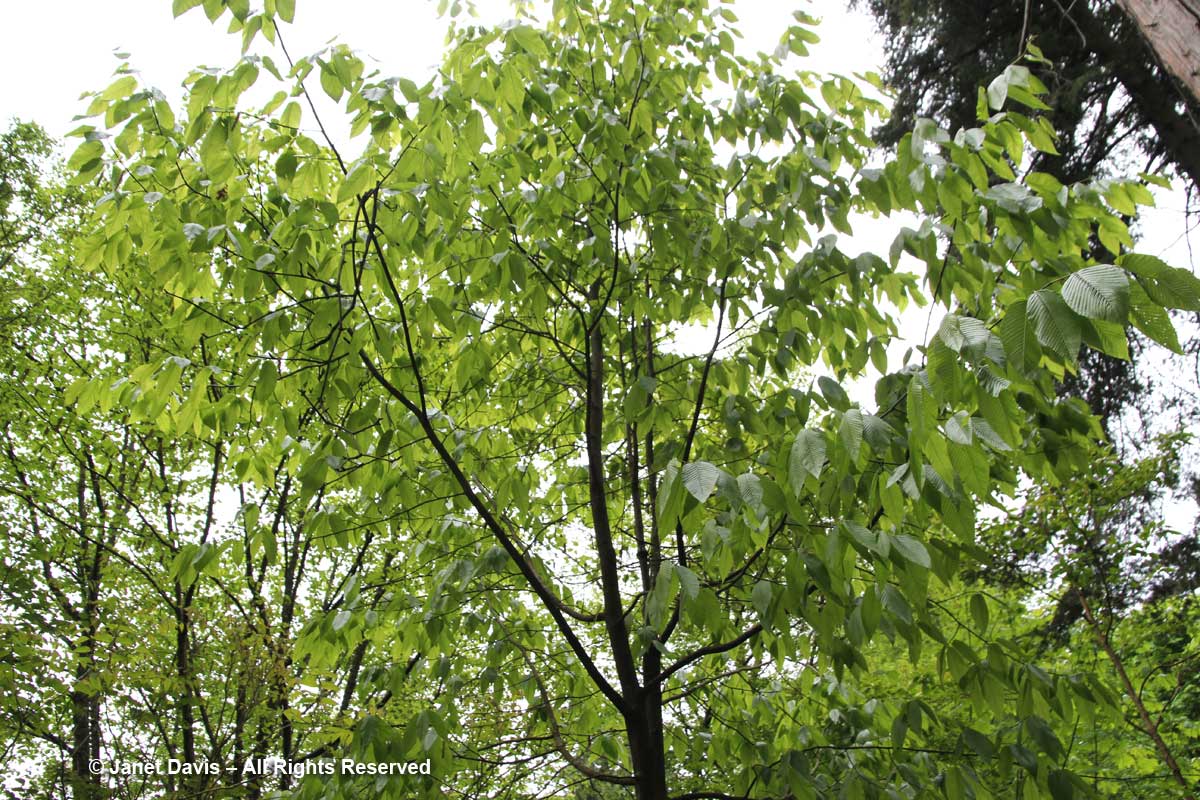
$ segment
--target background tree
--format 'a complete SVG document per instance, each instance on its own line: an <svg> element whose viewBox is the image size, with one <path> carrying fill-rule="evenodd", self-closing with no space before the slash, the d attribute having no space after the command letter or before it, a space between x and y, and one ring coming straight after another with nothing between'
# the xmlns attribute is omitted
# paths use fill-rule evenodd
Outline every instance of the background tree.
<svg viewBox="0 0 1200 800"><path fill-rule="evenodd" d="M361 517L354 533L339 532L340 551L307 524L332 492L314 484L302 497L286 461L228 461L233 447L254 451L254 430L234 425L217 379L227 352L218 339L182 340L168 336L162 322L172 314L170 296L147 288L146 258L125 244L116 249L124 268L108 273L80 270L75 251L83 213L102 198L89 187L66 187L55 174L49 141L32 125L19 125L8 135L3 170L14 201L5 208L8 316L0 330L4 351L0 397L8 412L0 436L0 593L5 611L0 632L6 647L0 720L1 747L14 764L41 764L21 788L25 797L139 797L153 792L184 796L221 790L250 798L295 782L288 776L241 771L257 759L325 752L346 733L346 715L375 667L358 636L345 658L318 658L304 650L305 622L328 625L347 596L370 610L396 575L387 546L364 551L391 520ZM220 774L144 776L101 775L89 762L165 764L168 758L220 766ZM390 704L373 682L363 692L381 710ZM261 478L253 488L241 479L249 470Z"/></svg>
<svg viewBox="0 0 1200 800"><path fill-rule="evenodd" d="M1192 186L1200 183L1200 100L1182 89L1161 63L1119 4L1102 0L1061 4L1055 0L1023 2L943 2L939 0L854 0L872 13L884 35L887 58L884 78L895 91L894 113L878 134L883 143L895 142L921 117L931 117L953 127L970 126L975 118L979 90L1007 65L1020 58L1027 42L1034 42L1047 61L1031 66L1050 90L1043 99L1050 108L1045 112L1059 135L1055 152L1037 155L1033 167L1070 182L1125 169L1129 158L1143 152L1148 160L1144 171L1169 166Z"/></svg>
<svg viewBox="0 0 1200 800"><path fill-rule="evenodd" d="M1197 44L1200 39L1200 5L1193 0L1169 0L1157 3L1146 0L1119 0L1121 6L1136 24L1154 52L1157 59L1186 90L1193 102L1200 101L1200 49Z"/></svg>

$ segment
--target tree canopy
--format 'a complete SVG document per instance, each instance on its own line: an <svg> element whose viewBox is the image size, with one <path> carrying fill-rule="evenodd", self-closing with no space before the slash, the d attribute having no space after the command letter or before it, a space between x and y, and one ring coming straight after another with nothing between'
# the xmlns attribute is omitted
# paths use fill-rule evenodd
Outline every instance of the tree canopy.
<svg viewBox="0 0 1200 800"><path fill-rule="evenodd" d="M1041 667L1008 614L1015 606L963 578L988 556L977 523L1031 479L1061 485L1092 469L1102 431L1084 404L1055 394L1084 347L1124 354L1128 326L1177 351L1168 308L1200 309L1200 280L1134 251L1125 218L1150 199L1144 180L1063 181L1021 166L1056 147L1036 75L1012 65L988 85L975 122L954 132L922 120L882 165L867 131L885 111L852 80L795 69L817 34L801 12L773 54L739 53L731 10L702 0L564 2L496 28L457 22L437 77L424 84L376 74L345 44L294 60L282 46L292 0L174 0L177 15L194 8L279 51L191 74L178 107L126 68L92 99L67 167L95 207L28 276L54 292L51 315L24 328L4 390L27 410L7 431L2 487L12 669L1 724L26 755L57 747L64 769L40 776L34 791L258 797L278 788L296 796L690 798L1076 797L1096 791L1096 765L1076 742L1121 725L1123 704L1099 673L1070 663ZM949 311L934 334L899 364L887 357L900 308L931 302ZM430 760L428 775L294 774L289 768L343 755L365 763ZM906 213L918 219L880 253L850 249L855 217ZM99 773L90 766L168 757L216 769L168 776ZM311 93L336 101L358 139L356 154L334 145ZM290 766L281 775L244 769L269 756ZM700 327L708 344L696 350L678 333ZM279 90L262 106L246 99L269 82ZM875 379L866 398L852 382Z"/></svg>

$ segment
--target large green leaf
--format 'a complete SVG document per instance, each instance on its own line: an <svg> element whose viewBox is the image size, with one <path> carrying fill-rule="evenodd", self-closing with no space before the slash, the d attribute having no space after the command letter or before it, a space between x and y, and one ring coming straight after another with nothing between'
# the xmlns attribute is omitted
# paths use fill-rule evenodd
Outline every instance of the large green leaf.
<svg viewBox="0 0 1200 800"><path fill-rule="evenodd" d="M1129 282L1124 270L1112 265L1095 265L1078 271L1069 276L1062 288L1062 297L1076 313L1088 318L1117 323L1124 323L1128 317L1129 305Z"/></svg>
<svg viewBox="0 0 1200 800"><path fill-rule="evenodd" d="M1121 266L1135 275L1149 298L1158 304L1166 307L1192 311L1200 311L1200 280L1189 271L1169 265L1157 257L1144 254L1129 253L1122 256L1119 260Z"/></svg>
<svg viewBox="0 0 1200 800"><path fill-rule="evenodd" d="M789 484L794 494L799 495L802 491L807 476L819 477L826 461L826 445L824 437L819 431L807 429L798 434L791 447L788 465Z"/></svg>
<svg viewBox="0 0 1200 800"><path fill-rule="evenodd" d="M1177 333L1169 315L1162 306L1152 300L1140 285L1132 284L1131 291L1132 322L1134 326L1153 341L1158 343L1178 354L1183 353Z"/></svg>
<svg viewBox="0 0 1200 800"><path fill-rule="evenodd" d="M698 461L684 465L682 471L682 479L685 489L697 500L703 503L710 497L722 472L716 466L708 462Z"/></svg>
<svg viewBox="0 0 1200 800"><path fill-rule="evenodd" d="M1082 339L1082 332L1078 318L1057 293L1049 290L1039 290L1031 295L1027 302L1027 318L1032 324L1037 338L1040 343L1065 359L1073 362L1078 354Z"/></svg>
<svg viewBox="0 0 1200 800"><path fill-rule="evenodd" d="M923 543L908 534L901 534L891 537L891 547L910 562L926 569L931 568L931 562L929 554Z"/></svg>

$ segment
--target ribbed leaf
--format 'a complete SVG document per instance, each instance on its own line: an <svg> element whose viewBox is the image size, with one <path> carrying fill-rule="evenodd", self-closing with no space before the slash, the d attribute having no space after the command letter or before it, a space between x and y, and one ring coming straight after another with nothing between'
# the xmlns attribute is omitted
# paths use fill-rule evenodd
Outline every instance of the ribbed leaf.
<svg viewBox="0 0 1200 800"><path fill-rule="evenodd" d="M796 438L790 452L788 471L789 484L795 494L800 494L808 474L818 478L823 468L826 457L826 447L824 438L818 431L804 430Z"/></svg>
<svg viewBox="0 0 1200 800"><path fill-rule="evenodd" d="M1132 320L1135 327L1144 334L1154 341L1167 347L1177 354L1183 354L1177 334L1168 314L1161 306L1150 299L1140 285L1135 283L1131 287Z"/></svg>
<svg viewBox="0 0 1200 800"><path fill-rule="evenodd" d="M689 463L683 466L682 473L683 483L688 492L700 502L704 503L711 495L714 490L721 471L714 465L708 462L699 461Z"/></svg>
<svg viewBox="0 0 1200 800"><path fill-rule="evenodd" d="M984 322L979 319L952 314L947 314L943 319L938 332L938 337L952 350L960 353L966 350L971 356L985 351L991 334Z"/></svg>
<svg viewBox="0 0 1200 800"><path fill-rule="evenodd" d="M1041 353L1037 340L1034 323L1027 314L1027 305L1025 301L1017 301L1009 307L1000 325L1000 336L1010 364L1023 371L1035 367L1040 359Z"/></svg>
<svg viewBox="0 0 1200 800"><path fill-rule="evenodd" d="M907 534L901 534L891 538L891 546L902 556L910 562L927 569L931 568L931 561L928 551L920 541Z"/></svg>
<svg viewBox="0 0 1200 800"><path fill-rule="evenodd" d="M1084 317L1117 323L1126 323L1129 310L1129 280L1124 270L1112 265L1095 265L1073 273L1062 286L1062 297L1070 308Z"/></svg>
<svg viewBox="0 0 1200 800"><path fill-rule="evenodd" d="M1047 290L1040 290L1030 296L1027 303L1027 318L1032 322L1038 342L1070 361L1074 362L1081 344L1081 330L1078 318L1057 293Z"/></svg>
<svg viewBox="0 0 1200 800"><path fill-rule="evenodd" d="M737 477L737 484L742 500L756 510L762 505L763 497L763 489L761 479L752 473L745 473Z"/></svg>
<svg viewBox="0 0 1200 800"><path fill-rule="evenodd" d="M1083 328L1083 334L1084 340L1089 346L1106 354L1122 360L1130 360L1127 340L1126 327L1122 324L1095 319L1084 321Z"/></svg>
<svg viewBox="0 0 1200 800"><path fill-rule="evenodd" d="M697 574L688 568L678 564L674 564L673 567L679 579L681 589L685 597L691 599L695 599L699 592L699 578Z"/></svg>
<svg viewBox="0 0 1200 800"><path fill-rule="evenodd" d="M844 413L841 425L839 429L839 437L852 460L857 460L862 443L864 428L863 414L857 409L849 409Z"/></svg>
<svg viewBox="0 0 1200 800"><path fill-rule="evenodd" d="M1127 254L1120 259L1121 266L1136 276L1149 298L1161 305L1170 308L1195 311L1200 310L1200 280L1190 272L1183 269L1172 267L1156 257L1143 254Z"/></svg>

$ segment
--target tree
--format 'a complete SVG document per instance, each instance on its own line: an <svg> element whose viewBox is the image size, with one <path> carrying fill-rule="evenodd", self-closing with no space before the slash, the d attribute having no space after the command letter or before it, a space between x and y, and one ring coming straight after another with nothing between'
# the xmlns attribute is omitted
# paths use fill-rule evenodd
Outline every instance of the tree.
<svg viewBox="0 0 1200 800"><path fill-rule="evenodd" d="M375 656L372 685L413 691L400 711L344 683L354 726L323 733L330 745L366 760L431 757L436 775L401 790L515 797L535 791L670 798L877 796L934 791L967 797L976 760L1011 752L1035 789L1062 798L1081 785L1050 726L1068 726L1092 700L1086 685L975 649L929 593L973 557L976 508L1014 490L1020 474L1066 478L1083 469L1098 429L1077 403L1055 399L1052 382L1073 365L1081 344L1120 352L1128 322L1168 346L1178 347L1165 307L1200 305L1200 283L1188 273L1133 253L1121 210L1148 198L1141 182L1064 185L1042 172L1016 177L1030 150L1053 149L1049 123L1014 110L1014 102L1038 107L1036 78L1011 67L989 93L996 115L956 134L922 122L883 169L868 169L868 121L881 110L851 80L790 73L782 61L814 38L802 13L774 55L738 55L728 10L694 0L556 4L544 27L525 17L502 29L458 26L438 78L423 86L370 74L344 45L279 66L270 57L247 57L226 73L193 72L180 110L126 73L94 98L69 166L106 193L74 252L82 268L162 287L171 309L157 320L164 338L207 354L165 374L154 364L114 393L108 380L73 384L70 400L118 402L169 439L254 431L224 444L226 471L250 489L292 485L304 535L356 555L329 573L362 572L311 612L294 656L318 670ZM857 688L876 634L905 643L914 663L930 641L952 648L978 680L967 692L998 684L1026 699L967 730L943 728L926 703L875 703ZM883 346L896 330L888 305L921 302L920 282L952 312L913 364L888 364ZM926 222L900 232L887 258L842 249L854 214L916 210ZM279 0L252 14L245 3L205 0L203 9L253 40L279 41L293 4ZM365 141L356 159L335 148L307 93L313 74ZM285 87L264 109L246 108L240 98L266 72ZM852 400L843 385L873 363L881 373L873 403ZM671 345L675 330L706 323L712 342L700 353ZM297 796L354 792L360 778L302 782ZM1116 265L1091 258L1096 234ZM921 277L900 270L901 258L925 266Z"/></svg>
<svg viewBox="0 0 1200 800"><path fill-rule="evenodd" d="M181 341L166 334L159 321L171 314L170 297L147 288L144 256L122 249L123 269L109 273L77 269L73 239L100 193L61 184L49 159L51 144L35 126L22 124L7 135L3 173L16 201L4 208L9 283L0 335L4 350L0 397L8 414L0 431L0 594L6 611L0 633L5 645L0 731L6 758L40 766L20 789L25 797L133 797L154 789L180 795L226 791L259 798L267 787L288 786L291 778L243 771L243 765L277 754L293 760L326 747L340 732L364 665L362 647L334 664L292 655L304 645L300 624L366 573L386 582L393 574L387 548L377 546L379 560L365 563L352 552L333 554L303 523L321 509L321 493L300 509L284 462L257 464L263 478L255 493L229 469L226 454L233 445L254 450L255 430L222 425L223 394L205 371L224 345L212 340ZM104 775L91 764L133 764L144 758L161 767L167 759L220 766L219 774ZM299 719L296 707L321 716L318 735ZM176 427L168 437L159 418L170 401ZM382 591L372 589L361 598L364 609L380 602ZM193 382L186 392L177 385L186 368Z"/></svg>
<svg viewBox="0 0 1200 800"><path fill-rule="evenodd" d="M932 117L951 127L970 125L975 115L978 88L1023 54L1027 42L1034 42L1044 60L1033 64L1037 75L1049 88L1047 113L1061 137L1054 151L1036 157L1034 167L1069 182L1125 168L1127 155L1145 152L1151 165L1169 165L1191 185L1200 184L1200 104L1195 95L1177 84L1127 13L1135 5L1183 8L1178 1L1160 4L1097 2L1060 3L1053 0L1009 3L867 0L863 4L875 18L886 38L887 63L884 77L897 92L893 116L880 132L881 141L894 142L921 117Z"/></svg>
<svg viewBox="0 0 1200 800"><path fill-rule="evenodd" d="M1193 104L1200 101L1200 54L1197 50L1197 42L1200 38L1200 5L1193 0L1167 0L1163 2L1152 2L1148 0L1120 0L1121 7L1137 26L1153 50L1158 61L1187 91Z"/></svg>
<svg viewBox="0 0 1200 800"><path fill-rule="evenodd" d="M1135 7L1182 8L1178 3L1045 2L979 3L905 2L874 0L863 4L876 19L886 38L888 58L884 76L897 90L896 113L879 132L883 141L894 141L921 116L930 115L950 126L967 125L975 116L982 85L1005 64L1021 56L1028 42L1033 45L1024 61L1049 88L1046 113L1060 133L1053 152L1037 155L1028 168L1045 171L1066 184L1087 175L1111 174L1127 167L1135 156L1146 155L1150 164L1172 165L1190 191L1200 174L1195 163L1198 106L1196 97L1172 79L1127 14ZM1079 367L1060 384L1060 392L1084 399L1131 462L1152 442L1138 432L1168 425L1183 428L1194 420L1194 402L1180 399L1191 391L1174 384L1172 371L1138 370L1142 340L1134 336L1126 353L1087 352L1079 359ZM1150 494L1139 505L1105 522L1135 540L1155 512ZM1103 244L1095 242L1097 260L1105 260ZM1193 354L1198 343L1190 341L1184 347Z"/></svg>
<svg viewBox="0 0 1200 800"><path fill-rule="evenodd" d="M1137 746L1122 728L1112 732L1103 725L1081 735L1080 747L1092 751L1091 773L1104 776L1108 764L1122 760L1128 786L1137 779L1154 785L1154 776L1165 774L1186 794L1190 791L1189 771L1180 766L1181 756L1194 757L1197 748L1185 722L1193 710L1187 687L1195 670L1196 654L1182 631L1195 613L1195 588L1170 553L1195 541L1168 530L1160 519L1145 519L1146 495L1161 496L1177 481L1180 452L1188 437L1174 434L1155 443L1155 450L1126 465L1112 451L1097 450L1094 472L1058 489L1039 488L1028 495L1024 506L981 536L1002 571L982 574L988 586L1011 595L1014 590L1025 610L1044 605L1045 586L1059 586L1063 598L1051 606L1055 616L1029 631L1043 650L1059 651L1059 658L1083 662L1099 659L1120 699L1121 720L1142 739ZM1136 526L1112 524L1112 518L1141 518ZM1161 556L1162 542L1171 537L1177 542Z"/></svg>

